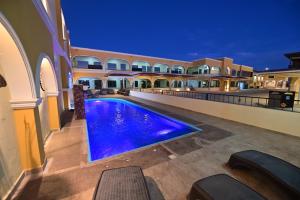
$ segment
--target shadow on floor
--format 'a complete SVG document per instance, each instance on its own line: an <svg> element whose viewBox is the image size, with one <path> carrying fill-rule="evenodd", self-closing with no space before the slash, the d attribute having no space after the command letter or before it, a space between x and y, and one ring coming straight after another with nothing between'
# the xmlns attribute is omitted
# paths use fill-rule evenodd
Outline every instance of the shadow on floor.
<svg viewBox="0 0 300 200"><path fill-rule="evenodd" d="M70 183L63 179L58 176L54 176L56 177L52 177L40 178L29 181L24 188L22 193L19 194L16 199L19 200L48 200L59 199L67 197L74 193L70 187Z"/></svg>
<svg viewBox="0 0 300 200"><path fill-rule="evenodd" d="M146 181L146 185L147 184L151 199L158 200L165 200L165 197L164 199L163 195L158 186L154 180L153 178L145 176L147 177L145 177Z"/></svg>
<svg viewBox="0 0 300 200"><path fill-rule="evenodd" d="M74 110L66 110L62 112L60 117L61 121L61 128L63 128L66 124L71 122L73 118L74 112Z"/></svg>

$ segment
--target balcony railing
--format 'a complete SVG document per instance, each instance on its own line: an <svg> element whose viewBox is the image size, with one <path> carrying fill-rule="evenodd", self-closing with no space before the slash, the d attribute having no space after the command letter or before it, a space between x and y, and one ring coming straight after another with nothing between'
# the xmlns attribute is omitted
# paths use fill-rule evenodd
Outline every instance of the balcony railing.
<svg viewBox="0 0 300 200"><path fill-rule="evenodd" d="M278 107L273 106L275 102L275 104L280 104L279 100L274 98L264 97L247 96L243 95L242 96L238 95L229 94L211 93L198 92L190 91L180 91L166 90L144 89L140 89L136 91L138 91L164 95L174 96L188 98L219 102L233 104L248 106L265 108L274 109L285 111L297 112L300 113L300 100L294 100L293 106L291 107L286 107L282 104Z"/></svg>

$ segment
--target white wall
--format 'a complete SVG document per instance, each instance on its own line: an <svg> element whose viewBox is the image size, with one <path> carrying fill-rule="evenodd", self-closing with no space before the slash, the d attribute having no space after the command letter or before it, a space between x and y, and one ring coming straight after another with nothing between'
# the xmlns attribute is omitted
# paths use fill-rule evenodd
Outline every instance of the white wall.
<svg viewBox="0 0 300 200"><path fill-rule="evenodd" d="M13 111L9 102L10 96L8 87L2 87L0 90L0 200L4 196L15 182L21 173L21 163L20 165L18 146L16 135L14 122L13 115ZM1 65L0 67L0 74L4 75L1 70Z"/></svg>
<svg viewBox="0 0 300 200"><path fill-rule="evenodd" d="M38 107L40 119L42 135L43 139L45 140L50 133L49 121L48 110L48 105L46 93L45 91L40 90L40 94L42 99L42 102L40 103Z"/></svg>
<svg viewBox="0 0 300 200"><path fill-rule="evenodd" d="M178 97L156 94L139 92L135 91L131 91L129 95L165 104L182 108L214 116L247 124L267 129L284 133L300 137L300 113L291 112L287 112L278 110L255 107L246 106L230 104L218 102L209 101Z"/></svg>

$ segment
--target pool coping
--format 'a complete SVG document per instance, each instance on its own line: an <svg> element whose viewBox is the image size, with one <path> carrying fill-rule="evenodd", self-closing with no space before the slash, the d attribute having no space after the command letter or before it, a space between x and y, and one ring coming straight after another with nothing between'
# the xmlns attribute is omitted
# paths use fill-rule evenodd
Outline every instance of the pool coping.
<svg viewBox="0 0 300 200"><path fill-rule="evenodd" d="M92 165L96 164L101 161L108 161L116 158L126 154L141 151L152 147L157 145L161 145L176 140L190 136L194 134L199 134L199 132L203 131L202 129L198 127L170 116L161 113L152 109L139 104L138 102L134 102L129 99L122 98L116 97L99 97L101 98L96 98L86 99L83 101L92 101L102 99L115 99L124 101L128 102L133 105L147 110L152 112L165 118L174 120L174 121L185 125L190 127L194 129L196 129L196 131L190 132L186 134L158 142L137 148L124 152L103 158L94 160L92 162L91 158L90 147L88 133L87 124L87 120L85 119L84 127L85 129L85 135L87 148L88 152L86 164L88 165ZM167 148L166 150L172 154Z"/></svg>

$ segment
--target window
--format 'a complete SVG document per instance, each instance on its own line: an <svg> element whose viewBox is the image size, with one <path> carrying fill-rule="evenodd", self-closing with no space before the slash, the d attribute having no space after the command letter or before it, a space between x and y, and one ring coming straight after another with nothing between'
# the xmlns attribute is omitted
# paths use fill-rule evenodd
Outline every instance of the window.
<svg viewBox="0 0 300 200"><path fill-rule="evenodd" d="M160 67L154 67L154 72L160 72Z"/></svg>
<svg viewBox="0 0 300 200"><path fill-rule="evenodd" d="M221 70L220 71L220 67L214 66L212 67L211 68L211 74L220 74Z"/></svg>
<svg viewBox="0 0 300 200"><path fill-rule="evenodd" d="M139 68L138 65L132 65L132 71L142 71L142 68Z"/></svg>
<svg viewBox="0 0 300 200"><path fill-rule="evenodd" d="M117 66L115 63L108 63L108 70L116 70Z"/></svg>
<svg viewBox="0 0 300 200"><path fill-rule="evenodd" d="M210 83L210 87L219 87L220 85L220 84L219 80L212 80Z"/></svg>
<svg viewBox="0 0 300 200"><path fill-rule="evenodd" d="M207 81L201 81L201 88L208 88L209 86L209 82Z"/></svg>
<svg viewBox="0 0 300 200"><path fill-rule="evenodd" d="M121 70L126 71L126 64L121 64L120 66Z"/></svg>
<svg viewBox="0 0 300 200"><path fill-rule="evenodd" d="M94 80L95 89L101 89L102 87L102 80Z"/></svg>
<svg viewBox="0 0 300 200"><path fill-rule="evenodd" d="M116 88L117 83L116 80L108 80L107 84L108 82L108 88Z"/></svg>
<svg viewBox="0 0 300 200"><path fill-rule="evenodd" d="M237 75L237 71L234 69L231 70L231 75L234 76L236 76Z"/></svg>
<svg viewBox="0 0 300 200"><path fill-rule="evenodd" d="M147 67L146 66L142 66L142 71L145 72L147 71Z"/></svg>
<svg viewBox="0 0 300 200"><path fill-rule="evenodd" d="M182 82L180 81L174 81L174 88L181 88L182 86Z"/></svg>
<svg viewBox="0 0 300 200"><path fill-rule="evenodd" d="M78 83L82 85L89 86L90 86L90 84L89 80L79 80Z"/></svg>
<svg viewBox="0 0 300 200"><path fill-rule="evenodd" d="M241 76L244 77L252 77L252 72L246 71L241 71Z"/></svg>
<svg viewBox="0 0 300 200"><path fill-rule="evenodd" d="M175 69L172 69L171 73L178 74L182 74L182 69L178 68L173 68Z"/></svg>
<svg viewBox="0 0 300 200"><path fill-rule="evenodd" d="M152 72L152 67L150 66L147 67L147 72Z"/></svg>
<svg viewBox="0 0 300 200"><path fill-rule="evenodd" d="M138 81L135 81L134 84L135 84L135 88L138 88Z"/></svg>
<svg viewBox="0 0 300 200"><path fill-rule="evenodd" d="M230 83L230 87L236 87L236 82L235 81L231 81Z"/></svg>

